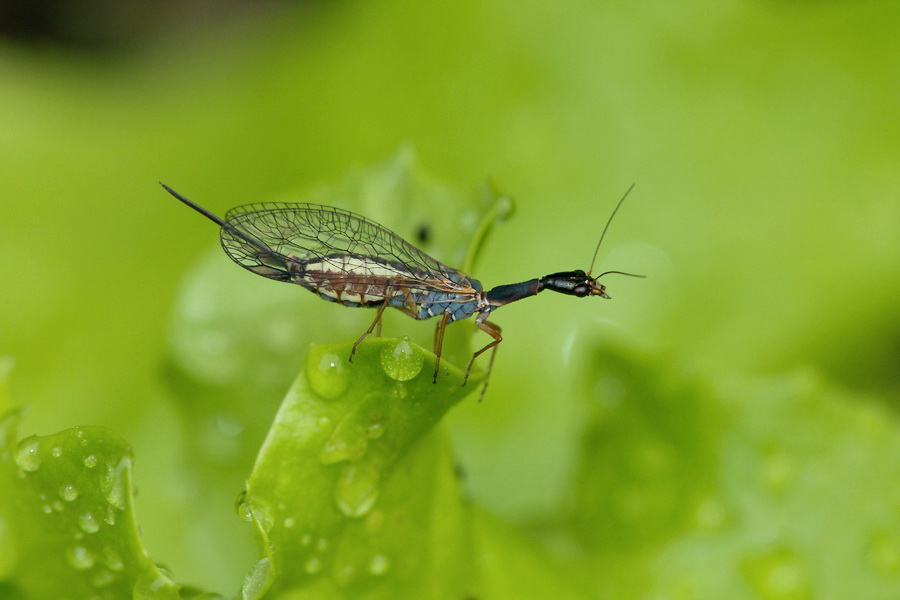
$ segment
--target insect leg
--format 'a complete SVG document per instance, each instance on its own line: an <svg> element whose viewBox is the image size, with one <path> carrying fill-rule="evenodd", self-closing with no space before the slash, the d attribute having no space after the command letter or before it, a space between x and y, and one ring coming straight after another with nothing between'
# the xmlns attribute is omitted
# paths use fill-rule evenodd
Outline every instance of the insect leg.
<svg viewBox="0 0 900 600"><path fill-rule="evenodd" d="M441 356L445 328L450 321L451 314L445 311L435 330L434 353L436 358L433 376L433 383L436 383Z"/></svg>
<svg viewBox="0 0 900 600"><path fill-rule="evenodd" d="M371 334L378 324L380 335L380 321L383 313L389 303L390 298L388 294L388 298L378 307L376 317L365 333L355 342L352 348L349 360L351 362L358 346L367 336Z"/></svg>
<svg viewBox="0 0 900 600"><path fill-rule="evenodd" d="M498 345L502 341L501 328L497 325L486 320L482 320L476 319L476 326L493 337L493 341L474 353L468 364L465 375L463 385L466 383L475 359L481 354L489 349L493 348L487 371L489 377L492 368ZM487 380L481 394L482 398L487 388Z"/></svg>

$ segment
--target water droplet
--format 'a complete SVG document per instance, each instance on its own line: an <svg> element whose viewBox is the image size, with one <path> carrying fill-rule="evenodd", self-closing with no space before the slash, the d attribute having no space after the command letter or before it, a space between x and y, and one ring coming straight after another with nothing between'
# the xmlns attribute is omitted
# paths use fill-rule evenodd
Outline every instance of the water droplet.
<svg viewBox="0 0 900 600"><path fill-rule="evenodd" d="M53 508L48 504L44 504L42 507L42 511L46 514L50 514L53 512Z"/></svg>
<svg viewBox="0 0 900 600"><path fill-rule="evenodd" d="M99 522L93 514L89 512L85 512L78 517L79 526L85 533L94 533L98 531L100 527Z"/></svg>
<svg viewBox="0 0 900 600"><path fill-rule="evenodd" d="M289 529L295 527L296 523L296 519L292 517L288 517L284 519L283 523L284 527Z"/></svg>
<svg viewBox="0 0 900 600"><path fill-rule="evenodd" d="M95 468L98 463L98 459L94 454L90 454L85 457L82 462L88 468Z"/></svg>
<svg viewBox="0 0 900 600"><path fill-rule="evenodd" d="M111 526L116 524L116 513L114 507L111 505L107 505L105 513L103 517L104 522Z"/></svg>
<svg viewBox="0 0 900 600"><path fill-rule="evenodd" d="M262 558L256 564L251 572L245 579L242 589L241 598L259 598L271 584L273 577L271 562L269 558Z"/></svg>
<svg viewBox="0 0 900 600"><path fill-rule="evenodd" d="M59 497L68 502L74 501L78 497L79 493L76 487L72 483L64 486L60 487L59 492Z"/></svg>
<svg viewBox="0 0 900 600"><path fill-rule="evenodd" d="M51 452L52 456L57 457L57 458L61 456L63 451L62 447L58 446L54 446L51 450Z"/></svg>
<svg viewBox="0 0 900 600"><path fill-rule="evenodd" d="M54 511L61 512L63 511L65 507L64 503L60 500L55 500L51 505Z"/></svg>
<svg viewBox="0 0 900 600"><path fill-rule="evenodd" d="M81 570L85 570L91 568L95 563L95 557L87 548L77 545L67 548L65 552L66 558L70 565L76 569Z"/></svg>
<svg viewBox="0 0 900 600"><path fill-rule="evenodd" d="M372 422L366 429L366 435L371 439L376 439L381 437L384 433L385 429L383 423L379 422Z"/></svg>
<svg viewBox="0 0 900 600"><path fill-rule="evenodd" d="M363 430L355 421L345 420L333 433L323 446L319 454L319 460L324 464L333 464L344 461L359 459L365 452L368 445L368 440Z"/></svg>
<svg viewBox="0 0 900 600"><path fill-rule="evenodd" d="M254 522L266 532L270 532L274 524L273 512L260 498L256 497L250 500L246 490L244 490L238 497L235 507L237 513L239 517L248 522Z"/></svg>
<svg viewBox="0 0 900 600"><path fill-rule="evenodd" d="M398 381L407 381L412 379L421 372L425 358L423 353L411 345L408 337L404 336L393 348L389 345L383 347L380 354L382 368L389 377Z"/></svg>
<svg viewBox="0 0 900 600"><path fill-rule="evenodd" d="M372 557L370 561L368 569L370 574L377 576L385 574L390 567L390 561L385 555L379 554Z"/></svg>
<svg viewBox="0 0 900 600"><path fill-rule="evenodd" d="M99 570L93 577L92 581L95 587L103 587L110 584L115 578L115 575L109 571L105 570Z"/></svg>
<svg viewBox="0 0 900 600"><path fill-rule="evenodd" d="M16 455L15 461L17 465L22 471L31 472L38 470L41 465L41 457L39 451L39 441L37 436L32 436L19 443Z"/></svg>
<svg viewBox="0 0 900 600"><path fill-rule="evenodd" d="M102 560L106 567L113 571L123 571L125 567L121 557L117 552L109 548L104 548L102 555Z"/></svg>
<svg viewBox="0 0 900 600"><path fill-rule="evenodd" d="M111 463L107 464L100 482L102 492L103 492L107 501L115 507L121 510L125 510L125 484L123 476L123 472L130 463L129 459L124 457L115 464Z"/></svg>
<svg viewBox="0 0 900 600"><path fill-rule="evenodd" d="M149 572L145 572L134 585L133 590L133 599L149 600L157 598L175 598L179 597L178 588L167 575L164 569L158 568L157 573Z"/></svg>
<svg viewBox="0 0 900 600"><path fill-rule="evenodd" d="M326 551L329 545L327 538L319 538L316 543L316 549L320 552Z"/></svg>
<svg viewBox="0 0 900 600"><path fill-rule="evenodd" d="M360 465L347 465L342 470L337 479L334 496L338 508L346 515L350 517L360 517L366 514L376 502L379 492L379 473L366 468Z"/></svg>
<svg viewBox="0 0 900 600"><path fill-rule="evenodd" d="M242 499L236 507L238 516L242 519L248 522L252 522L253 518L251 507L247 501Z"/></svg>
<svg viewBox="0 0 900 600"><path fill-rule="evenodd" d="M344 365L344 361L336 354L328 352L320 354L313 349L308 354L307 361L306 376L312 390L319 396L325 399L335 399L341 396L349 386L349 378Z"/></svg>
<svg viewBox="0 0 900 600"><path fill-rule="evenodd" d="M314 556L309 559L304 565L304 569L308 574L312 575L317 573L321 571L322 566L322 562L320 558Z"/></svg>
<svg viewBox="0 0 900 600"><path fill-rule="evenodd" d="M312 536L309 534L305 534L300 538L300 542L302 546L309 546L312 540Z"/></svg>

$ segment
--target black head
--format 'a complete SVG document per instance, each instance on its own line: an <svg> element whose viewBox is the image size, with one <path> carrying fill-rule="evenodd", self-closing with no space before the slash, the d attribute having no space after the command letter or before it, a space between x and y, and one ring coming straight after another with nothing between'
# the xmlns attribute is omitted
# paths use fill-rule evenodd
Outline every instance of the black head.
<svg viewBox="0 0 900 600"><path fill-rule="evenodd" d="M556 273L545 276L540 279L539 287L539 291L546 289L560 293L580 297L584 297L592 295L597 295L603 298L609 299L611 297L606 294L604 285L597 283L596 278L592 278L583 270Z"/></svg>

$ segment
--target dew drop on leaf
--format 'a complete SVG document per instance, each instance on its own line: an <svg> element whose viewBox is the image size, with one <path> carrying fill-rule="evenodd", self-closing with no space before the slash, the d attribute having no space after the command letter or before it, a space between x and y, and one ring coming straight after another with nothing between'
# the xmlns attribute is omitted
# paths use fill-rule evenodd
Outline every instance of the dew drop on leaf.
<svg viewBox="0 0 900 600"><path fill-rule="evenodd" d="M243 520L248 522L252 522L252 511L249 503L243 500L236 506L238 516Z"/></svg>
<svg viewBox="0 0 900 600"><path fill-rule="evenodd" d="M60 498L68 502L74 501L78 497L79 493L78 489L72 484L66 484L68 485L61 486L59 490L59 494Z"/></svg>
<svg viewBox="0 0 900 600"><path fill-rule="evenodd" d="M94 533L98 531L100 527L98 519L90 512L86 512L78 516L79 527L86 533Z"/></svg>
<svg viewBox="0 0 900 600"><path fill-rule="evenodd" d="M15 461L18 467L24 471L29 472L33 472L39 469L41 465L41 458L39 450L39 442L37 436L32 436L20 442L17 451Z"/></svg>
<svg viewBox="0 0 900 600"><path fill-rule="evenodd" d="M358 459L365 453L368 444L368 440L361 428L352 423L345 422L342 427L335 431L330 438L323 446L319 454L319 460L324 464L333 464L344 461Z"/></svg>
<svg viewBox="0 0 900 600"><path fill-rule="evenodd" d="M164 569L160 568L157 573L147 572L138 580L133 589L133 598L144 600L177 598L179 596L177 587L168 576Z"/></svg>
<svg viewBox="0 0 900 600"><path fill-rule="evenodd" d="M91 568L95 563L95 558L91 552L83 546L77 545L67 548L65 552L67 560L72 567L79 570L85 570Z"/></svg>
<svg viewBox="0 0 900 600"><path fill-rule="evenodd" d="M381 350L380 357L382 368L389 377L398 381L407 381L412 379L421 372L424 362L424 354L411 345L408 337L404 336L394 347L386 346Z"/></svg>
<svg viewBox="0 0 900 600"><path fill-rule="evenodd" d="M384 434L384 425L380 422L372 422L366 429L366 435L371 439L376 439L380 437Z"/></svg>
<svg viewBox="0 0 900 600"><path fill-rule="evenodd" d="M366 514L372 507L378 498L380 478L378 473L357 465L347 465L342 470L338 477L335 488L335 500L338 507L347 517L360 517Z"/></svg>
<svg viewBox="0 0 900 600"><path fill-rule="evenodd" d="M124 571L124 564L122 559L117 552L109 548L104 548L102 555L102 560L106 567L113 571Z"/></svg>
<svg viewBox="0 0 900 600"><path fill-rule="evenodd" d="M241 598L257 598L262 595L269 585L272 577L272 566L269 558L262 558L257 562L252 571L248 574L242 587Z"/></svg>
<svg viewBox="0 0 900 600"><path fill-rule="evenodd" d="M113 506L121 510L125 510L125 484L123 478L123 472L129 462L127 458L123 458L115 464L111 463L107 464L103 475L101 478L101 488L107 501Z"/></svg>
<svg viewBox="0 0 900 600"><path fill-rule="evenodd" d="M310 352L307 359L306 375L312 391L322 398L331 400L339 397L345 392L349 385L349 378L344 365L344 361L337 354L331 353L318 354L314 352Z"/></svg>
<svg viewBox="0 0 900 600"><path fill-rule="evenodd" d="M317 557L312 557L308 560L307 560L304 566L304 570L311 575L315 574L321 571L322 565L321 559Z"/></svg>
<svg viewBox="0 0 900 600"><path fill-rule="evenodd" d="M369 573L376 576L383 575L389 570L390 562L386 556L382 554L378 554L373 556L369 564Z"/></svg>
<svg viewBox="0 0 900 600"><path fill-rule="evenodd" d="M95 587L104 587L110 584L115 579L115 575L113 575L110 571L104 570L100 570L92 577L92 582Z"/></svg>

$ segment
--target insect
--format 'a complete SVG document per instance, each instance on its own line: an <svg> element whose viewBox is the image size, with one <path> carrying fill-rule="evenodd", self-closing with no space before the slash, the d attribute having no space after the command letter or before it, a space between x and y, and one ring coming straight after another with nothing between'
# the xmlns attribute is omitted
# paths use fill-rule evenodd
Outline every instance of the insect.
<svg viewBox="0 0 900 600"><path fill-rule="evenodd" d="M609 225L633 186L623 195L603 229L589 269L559 272L523 282L497 286L485 292L479 281L458 270L448 267L374 221L340 208L304 203L258 203L239 206L228 211L222 219L161 183L168 193L220 226L221 245L232 259L247 270L271 279L298 284L325 299L345 306L378 308L375 319L366 331L352 346L350 361L359 345L379 326L384 309L393 307L418 320L439 317L434 342L435 365L432 382L437 381L445 328L449 323L475 315L475 325L494 339L473 354L465 370L464 385L478 356L491 349L488 374L492 368L498 345L503 340L500 327L487 319L493 311L505 305L549 290L578 297L596 296L609 299L605 286L597 280L608 274L643 276L610 270L592 278L593 266Z"/></svg>

